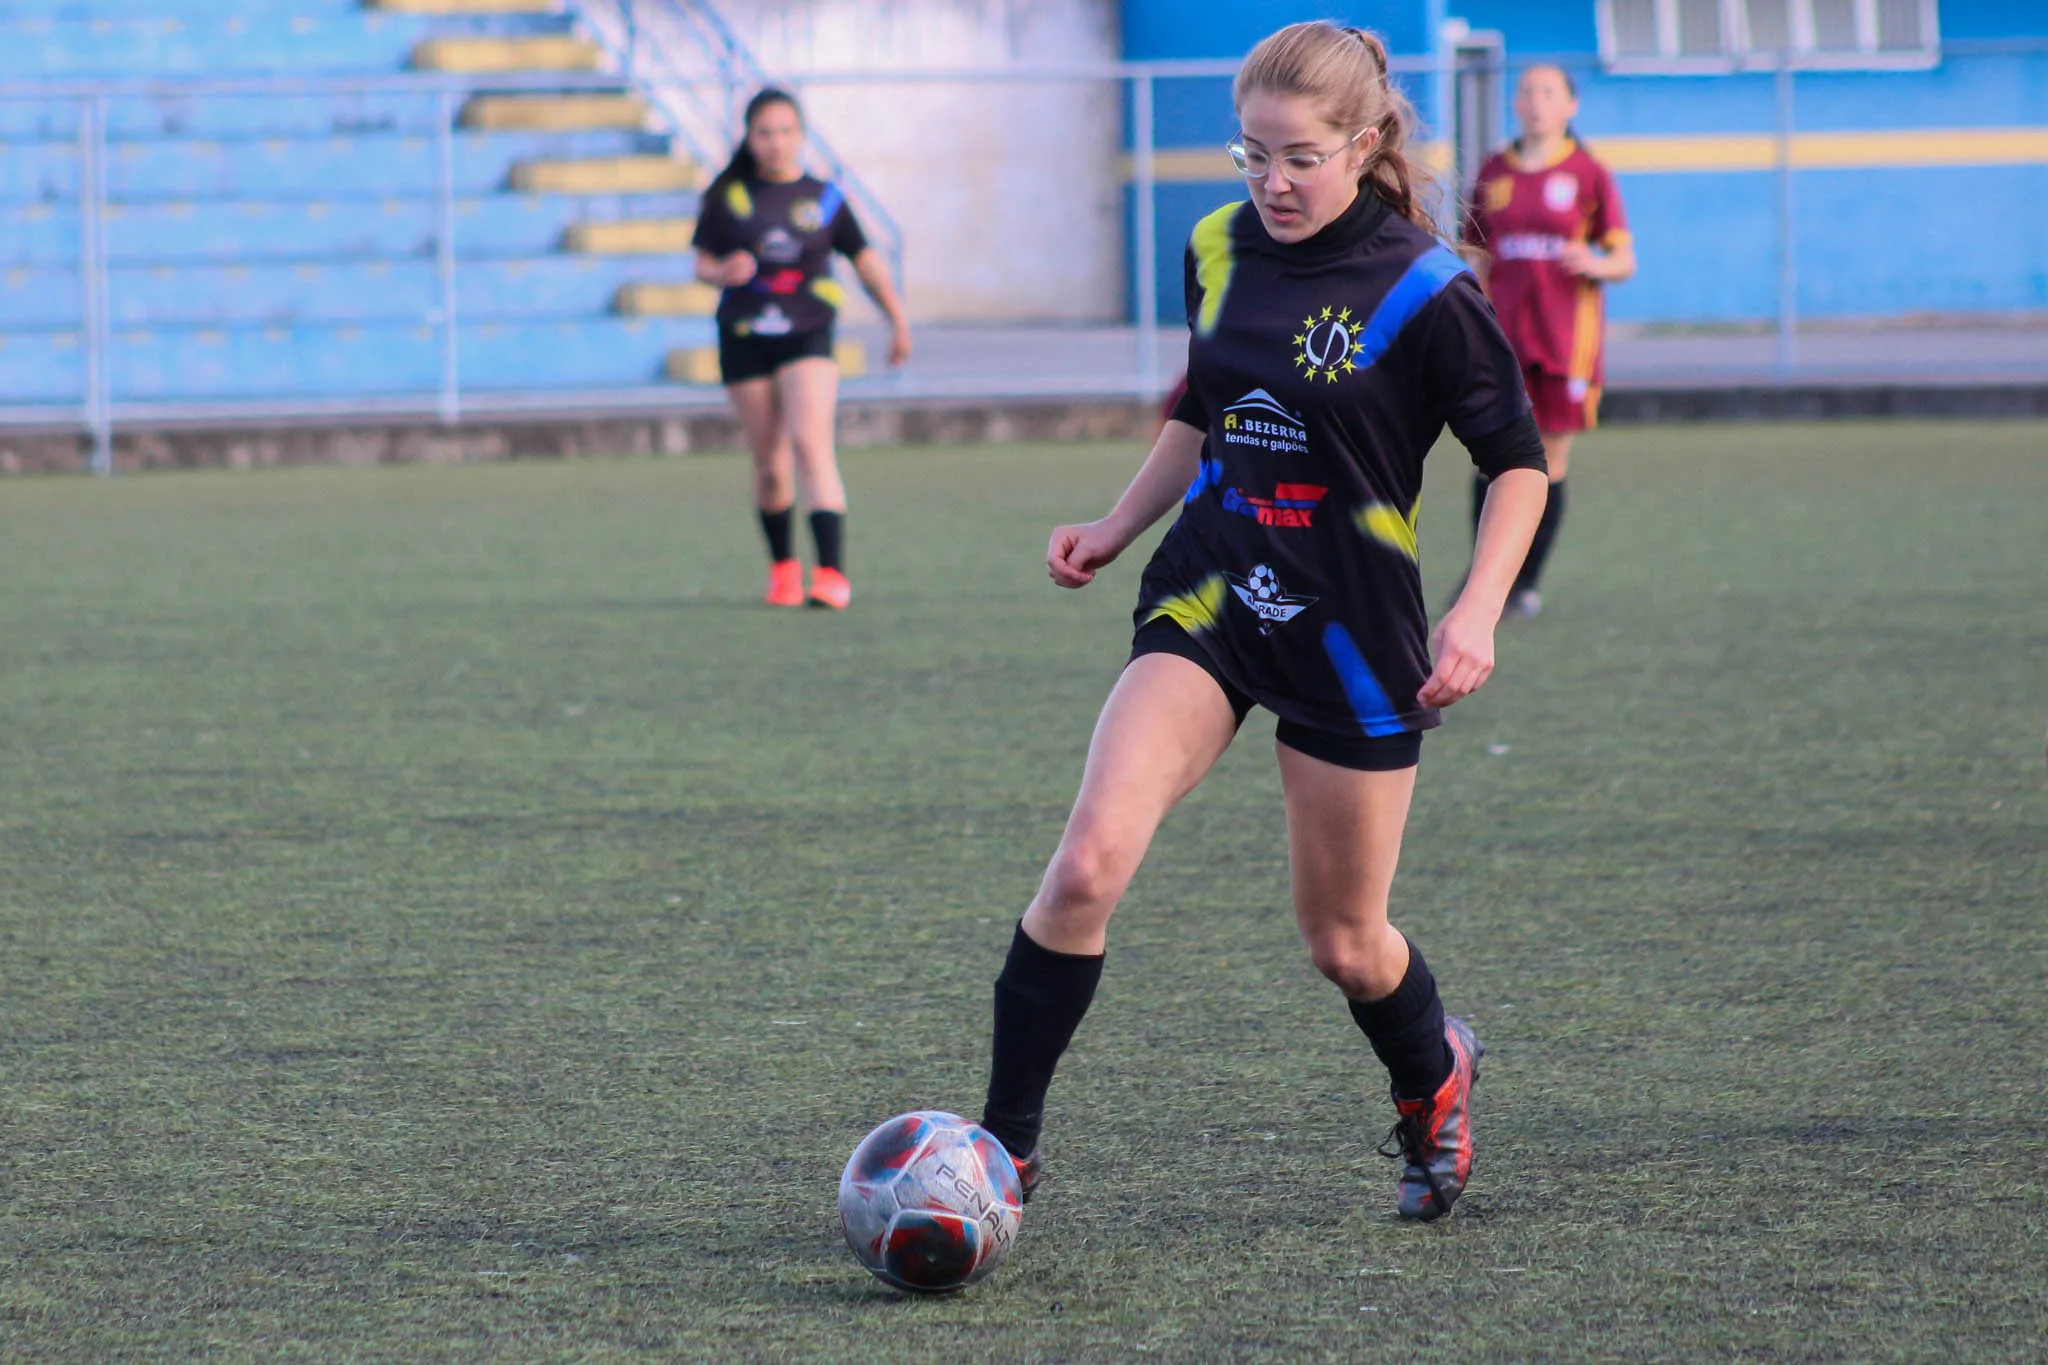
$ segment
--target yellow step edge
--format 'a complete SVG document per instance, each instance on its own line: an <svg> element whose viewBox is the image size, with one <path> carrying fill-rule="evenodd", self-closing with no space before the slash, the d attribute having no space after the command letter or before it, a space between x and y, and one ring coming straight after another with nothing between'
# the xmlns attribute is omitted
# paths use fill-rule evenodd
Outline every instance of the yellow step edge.
<svg viewBox="0 0 2048 1365"><path fill-rule="evenodd" d="M709 316L716 312L720 292L711 285L691 281L668 283L646 282L624 284L615 294L613 306L615 312L631 316Z"/></svg>
<svg viewBox="0 0 2048 1365"><path fill-rule="evenodd" d="M721 383L721 377L717 347L676 348L666 358L665 371L670 381L688 384L709 385ZM866 347L859 341L842 340L835 343L834 356L843 378L860 378L868 372Z"/></svg>
<svg viewBox="0 0 2048 1365"><path fill-rule="evenodd" d="M561 248L568 252L603 255L673 254L692 250L691 242L697 222L689 217L575 223L565 230Z"/></svg>
<svg viewBox="0 0 2048 1365"><path fill-rule="evenodd" d="M536 70L597 70L601 64L601 49L588 41L568 35L539 35L520 37L476 37L427 39L413 49L412 64L416 69L468 73L494 73Z"/></svg>
<svg viewBox="0 0 2048 1365"><path fill-rule="evenodd" d="M638 130L645 126L649 107L637 95L623 94L572 94L476 96L468 101L461 112L460 125L470 129L535 131Z"/></svg>
<svg viewBox="0 0 2048 1365"><path fill-rule="evenodd" d="M557 12L556 0L365 0L365 8L395 13L464 15L509 13L526 14L546 14Z"/></svg>
<svg viewBox="0 0 2048 1365"><path fill-rule="evenodd" d="M520 163L512 169L511 187L524 193L589 194L674 192L698 188L703 178L696 165L657 154L570 160L543 160Z"/></svg>

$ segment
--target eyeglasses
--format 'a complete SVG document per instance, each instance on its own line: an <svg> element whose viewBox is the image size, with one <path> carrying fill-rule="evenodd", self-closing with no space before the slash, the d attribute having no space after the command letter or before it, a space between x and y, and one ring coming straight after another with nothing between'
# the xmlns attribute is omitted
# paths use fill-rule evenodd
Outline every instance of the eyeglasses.
<svg viewBox="0 0 2048 1365"><path fill-rule="evenodd" d="M1267 177L1275 161L1279 164L1283 178L1291 185L1300 186L1312 183L1320 176L1326 164L1344 152L1371 128L1362 129L1338 149L1325 154L1293 153L1276 158L1266 151L1248 148L1242 135L1227 144L1226 149L1237 172L1250 179L1263 179Z"/></svg>

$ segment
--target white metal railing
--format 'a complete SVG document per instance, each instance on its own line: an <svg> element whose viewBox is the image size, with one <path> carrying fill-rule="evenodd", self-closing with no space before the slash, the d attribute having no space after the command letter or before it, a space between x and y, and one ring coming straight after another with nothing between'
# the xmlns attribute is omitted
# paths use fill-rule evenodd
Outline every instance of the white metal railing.
<svg viewBox="0 0 2048 1365"><path fill-rule="evenodd" d="M702 165L719 166L743 133L743 109L753 92L777 82L714 7L699 0L576 0L576 11L587 32L604 47L630 85L650 101L677 138ZM844 191L897 279L903 279L904 243L902 230L884 203L836 150L829 138L814 128L807 132L806 150L821 171Z"/></svg>

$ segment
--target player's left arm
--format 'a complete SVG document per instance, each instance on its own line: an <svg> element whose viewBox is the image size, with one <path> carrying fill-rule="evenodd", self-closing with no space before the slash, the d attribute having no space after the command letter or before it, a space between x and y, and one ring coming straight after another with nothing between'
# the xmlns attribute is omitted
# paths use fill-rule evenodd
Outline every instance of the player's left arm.
<svg viewBox="0 0 2048 1365"><path fill-rule="evenodd" d="M831 248L850 261L864 290L888 320L892 332L888 360L890 366L902 366L911 355L912 343L907 317L890 275L886 259L870 243L850 204L841 197L829 225Z"/></svg>
<svg viewBox="0 0 2048 1365"><path fill-rule="evenodd" d="M1494 671L1494 632L1549 496L1544 447L1524 390L1518 359L1474 280L1454 279L1437 301L1423 361L1424 399L1467 448L1477 469L1489 480L1476 540L1472 565L1457 600L1436 626L1429 643L1434 668L1417 695L1422 705L1446 707L1475 691Z"/></svg>
<svg viewBox="0 0 2048 1365"><path fill-rule="evenodd" d="M1594 183L1593 201L1587 222L1587 241L1569 244L1560 256L1561 264L1581 277L1605 283L1620 283L1636 274L1637 262L1618 188L1611 173L1603 165Z"/></svg>
<svg viewBox="0 0 2048 1365"><path fill-rule="evenodd" d="M910 356L912 346L910 328L901 302L890 276L886 259L874 247L865 247L853 257L853 267L865 291L887 318L892 330L889 357L891 366L901 366Z"/></svg>

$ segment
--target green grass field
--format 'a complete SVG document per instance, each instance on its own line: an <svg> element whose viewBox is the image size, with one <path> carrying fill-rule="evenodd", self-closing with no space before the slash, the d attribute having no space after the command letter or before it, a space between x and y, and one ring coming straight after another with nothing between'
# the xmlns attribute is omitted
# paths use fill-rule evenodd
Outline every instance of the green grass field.
<svg viewBox="0 0 2048 1365"><path fill-rule="evenodd" d="M1395 910L1488 1044L1474 1185L1449 1221L1421 1228L1393 1220L1382 1073L1293 933L1269 721L1261 718L1168 827L1115 925L1105 986L1052 1095L1049 1183L1008 1266L966 1295L915 1302L870 1281L840 1245L833 1198L840 1164L870 1124L909 1107L978 1107L991 980L1070 800L1093 715L1124 655L1137 562L1072 595L1044 581L1045 530L1104 507L1135 462L1128 449L1010 448L852 454L856 608L844 617L763 610L743 462L731 458L7 482L0 498L0 1358L10 1360L1618 1360L2038 1361L2048 1329L2048 773L2048 430L2030 425L1903 424L1605 431L1583 442L1544 618L1503 630L1499 673L1428 742ZM1439 451L1423 528L1433 601L1461 568L1463 456Z"/></svg>

